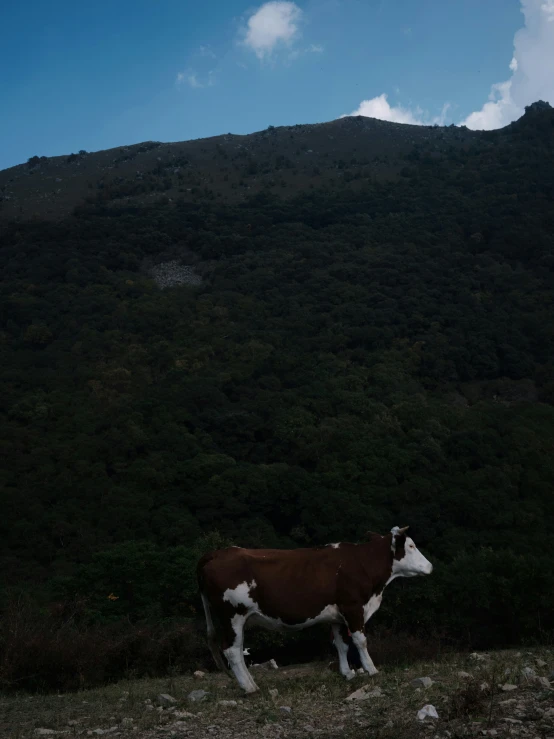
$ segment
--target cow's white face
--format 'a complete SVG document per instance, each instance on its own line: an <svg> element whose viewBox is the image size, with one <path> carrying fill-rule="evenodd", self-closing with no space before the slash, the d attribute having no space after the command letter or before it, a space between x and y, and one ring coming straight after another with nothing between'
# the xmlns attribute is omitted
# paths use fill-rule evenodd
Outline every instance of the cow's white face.
<svg viewBox="0 0 554 739"><path fill-rule="evenodd" d="M431 563L426 558L417 548L410 536L405 538L404 555L399 559L393 558L392 577L409 577L421 575L428 575L432 573L433 567Z"/></svg>

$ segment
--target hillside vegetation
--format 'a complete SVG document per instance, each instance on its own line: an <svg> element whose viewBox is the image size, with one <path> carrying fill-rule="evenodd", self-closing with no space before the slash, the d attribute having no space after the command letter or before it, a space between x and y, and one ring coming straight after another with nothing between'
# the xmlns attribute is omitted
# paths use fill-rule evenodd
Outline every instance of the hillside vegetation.
<svg viewBox="0 0 554 739"><path fill-rule="evenodd" d="M5 603L25 592L32 608L56 602L61 614L70 606L75 628L114 628L118 624L161 624L195 618L197 599L193 565L204 549L230 541L245 546L307 546L340 540L361 540L367 531L409 524L415 541L436 566L432 578L391 586L375 622L397 631L440 634L443 638L488 647L545 639L554 627L554 555L549 544L554 522L554 112L547 104L534 104L519 121L500 131L477 133L457 129L417 128L353 118L301 129L313 176L289 170L276 143L266 176L300 178L298 186L275 187L255 173L256 188L234 190L226 179L232 161L217 140L211 140L213 186L180 193L179 170L164 191L166 145L139 155L157 155L140 181L143 192L130 194L91 169L91 196L75 191L58 214L34 214L35 193L21 190L4 201L0 216L1 393L0 569ZM46 183L56 159L0 172L5 192L32 181ZM160 289L149 270L171 260L202 280ZM267 147L297 133L277 129L243 138ZM341 151L356 145L356 162L334 159L325 140ZM64 167L82 165L101 154L79 155ZM205 148L202 141L173 146Z"/></svg>

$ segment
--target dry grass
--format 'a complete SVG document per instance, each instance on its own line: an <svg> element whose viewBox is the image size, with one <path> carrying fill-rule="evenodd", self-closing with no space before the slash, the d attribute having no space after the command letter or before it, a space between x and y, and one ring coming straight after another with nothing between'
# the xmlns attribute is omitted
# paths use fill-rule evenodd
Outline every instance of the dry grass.
<svg viewBox="0 0 554 739"><path fill-rule="evenodd" d="M294 666L270 672L254 671L261 691L253 696L244 696L236 684L221 674L211 673L198 680L190 674L162 679L125 681L106 687L82 692L48 696L10 695L0 699L0 736L15 739L37 736L36 728L67 732L58 736L89 736L87 732L115 727L107 736L127 735L143 739L184 736L233 738L244 737L336 737L402 739L430 736L471 737L483 736L483 731L496 730L499 736L522 736L554 736L554 692L521 677L525 665L534 666L539 675L548 675L552 669L552 654L545 649L531 653L498 652L482 661L474 661L467 655L448 655L439 660L418 663L406 668L383 665L379 674L373 678L359 677L348 683L322 662ZM177 709L194 715L179 717L175 711L150 709L158 694L168 692L178 700ZM363 685L382 688L383 696L358 702L345 702L346 696ZM436 707L440 720L416 721L417 711L428 702ZM200 688L210 691L208 699L201 703L189 703L186 697L191 690ZM430 676L436 682L427 689L412 687L411 679ZM503 692L498 686L508 680L519 686L511 693ZM237 706L221 706L220 700L237 700ZM547 662L547 667L536 667L537 656ZM471 674L469 679L457 675L461 669ZM282 710L281 705L290 707L290 713Z"/></svg>

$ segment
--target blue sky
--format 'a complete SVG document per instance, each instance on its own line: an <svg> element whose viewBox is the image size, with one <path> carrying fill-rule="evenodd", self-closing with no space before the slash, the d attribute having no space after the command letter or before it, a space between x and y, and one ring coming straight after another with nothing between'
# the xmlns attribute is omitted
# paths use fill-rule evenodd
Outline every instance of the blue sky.
<svg viewBox="0 0 554 739"><path fill-rule="evenodd" d="M59 0L23 0L5 5L0 28L0 56L3 72L0 90L0 169L20 163L35 154L53 156L83 149L91 151L148 140L175 141L226 133L248 133L268 126L327 121L354 112L402 122L465 123L473 128L497 128L520 116L524 105L540 98L554 102L554 0L307 0L249 3L243 0L132 0L98 0L94 3Z"/></svg>

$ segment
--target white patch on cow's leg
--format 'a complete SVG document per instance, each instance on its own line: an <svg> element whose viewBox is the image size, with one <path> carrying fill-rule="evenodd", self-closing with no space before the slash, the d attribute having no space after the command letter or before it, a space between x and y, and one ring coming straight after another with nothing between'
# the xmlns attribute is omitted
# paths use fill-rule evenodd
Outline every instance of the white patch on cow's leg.
<svg viewBox="0 0 554 739"><path fill-rule="evenodd" d="M348 646L344 641L340 632L340 626L333 623L332 628L335 646L338 652L340 673L348 680L352 679L356 675L355 671L350 669L347 656L348 652Z"/></svg>
<svg viewBox="0 0 554 739"><path fill-rule="evenodd" d="M236 678L240 686L245 692L250 693L256 692L258 688L248 670L245 664L243 650L243 631L246 618L239 614L235 614L232 619L232 626L235 633L235 639L233 645L223 652L228 661L232 671Z"/></svg>
<svg viewBox="0 0 554 739"><path fill-rule="evenodd" d="M367 650L367 640L365 634L361 631L357 631L352 634L353 641L358 650L363 668L370 676L379 673L370 657Z"/></svg>

